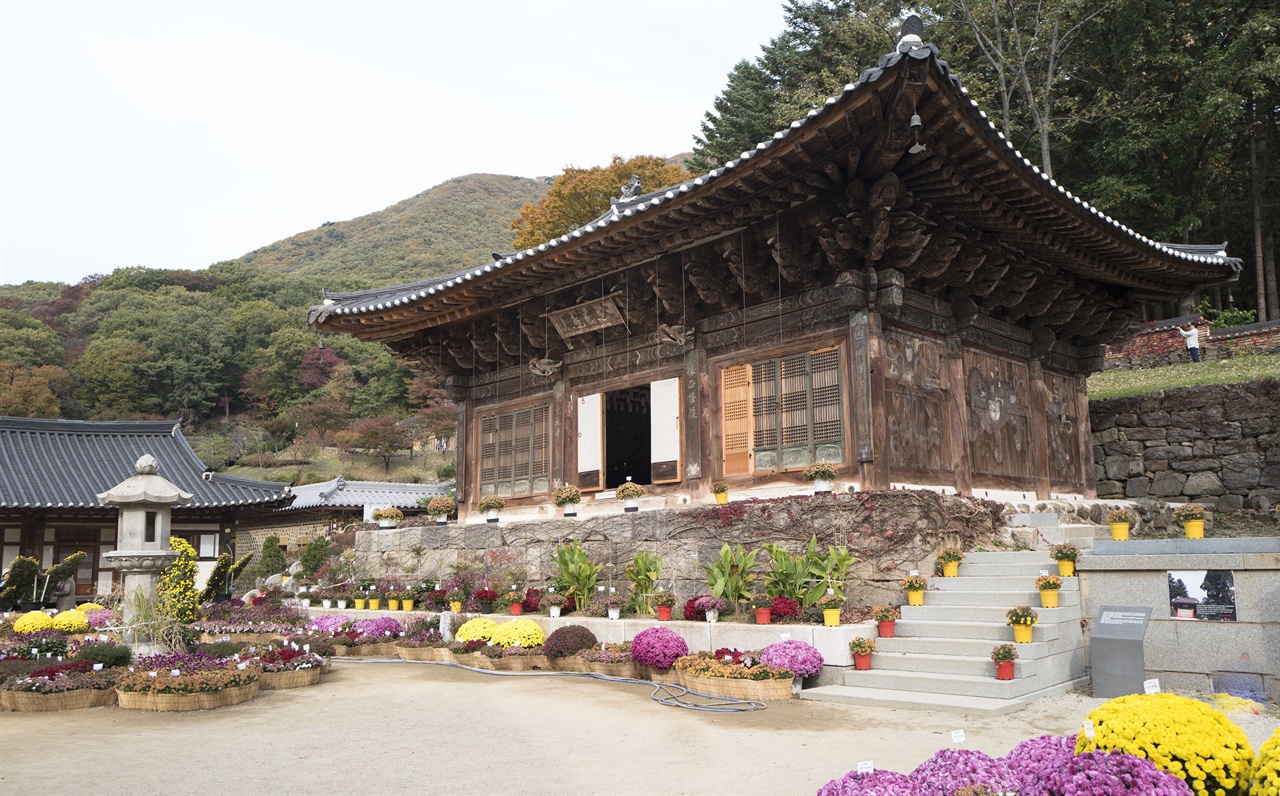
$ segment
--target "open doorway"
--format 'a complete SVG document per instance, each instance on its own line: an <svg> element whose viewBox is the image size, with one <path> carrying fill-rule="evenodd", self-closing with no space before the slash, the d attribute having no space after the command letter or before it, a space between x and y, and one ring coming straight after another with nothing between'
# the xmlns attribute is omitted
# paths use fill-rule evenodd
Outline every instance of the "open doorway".
<svg viewBox="0 0 1280 796"><path fill-rule="evenodd" d="M634 483L649 484L651 480L651 390L648 384L605 393L604 421L605 435L605 488L614 488L625 482L629 476Z"/></svg>

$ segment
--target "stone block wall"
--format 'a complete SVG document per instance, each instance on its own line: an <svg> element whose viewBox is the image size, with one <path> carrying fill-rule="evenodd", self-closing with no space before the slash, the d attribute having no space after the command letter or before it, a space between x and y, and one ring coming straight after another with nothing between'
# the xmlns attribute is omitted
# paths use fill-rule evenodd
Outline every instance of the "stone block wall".
<svg viewBox="0 0 1280 796"><path fill-rule="evenodd" d="M1104 369L1141 369L1191 361L1183 338L1174 327L1194 320L1191 316L1149 324L1132 339L1120 346L1105 346ZM1223 359L1250 353L1275 353L1280 351L1280 320L1212 330L1205 322L1198 324L1201 358L1205 360Z"/></svg>
<svg viewBox="0 0 1280 796"><path fill-rule="evenodd" d="M1268 509L1280 500L1280 379L1270 378L1244 383L1169 390L1139 396L1090 401L1098 498L1189 500L1205 503L1219 510Z"/></svg>

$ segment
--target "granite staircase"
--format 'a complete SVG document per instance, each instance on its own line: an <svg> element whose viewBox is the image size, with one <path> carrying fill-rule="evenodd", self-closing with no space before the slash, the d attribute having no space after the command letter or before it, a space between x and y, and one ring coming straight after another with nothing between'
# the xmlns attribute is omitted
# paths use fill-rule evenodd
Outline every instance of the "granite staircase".
<svg viewBox="0 0 1280 796"><path fill-rule="evenodd" d="M861 705L991 715L1013 712L1040 698L1087 683L1078 579L1065 578L1056 609L1042 609L1033 581L1043 572L1057 573L1057 565L1044 550L1021 552L968 552L956 578L931 577L924 606L902 606L894 638L877 638L870 671L844 670L842 683L801 691L801 698ZM1012 681L997 681L990 653L994 645L1013 642L1013 631L1005 622L1005 612L1011 607L1029 605L1039 613L1031 644L1017 644L1019 654Z"/></svg>

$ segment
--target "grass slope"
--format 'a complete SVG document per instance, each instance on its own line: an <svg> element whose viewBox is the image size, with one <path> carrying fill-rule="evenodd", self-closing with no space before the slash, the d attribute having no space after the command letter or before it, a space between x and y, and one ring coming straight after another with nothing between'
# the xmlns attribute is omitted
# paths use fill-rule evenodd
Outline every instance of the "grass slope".
<svg viewBox="0 0 1280 796"><path fill-rule="evenodd" d="M1184 363L1140 370L1110 370L1095 374L1088 379L1088 397L1092 399L1125 397L1174 388L1244 382L1267 377L1280 377L1280 355L1252 355L1195 363Z"/></svg>
<svg viewBox="0 0 1280 796"><path fill-rule="evenodd" d="M380 211L344 222L328 222L316 229L306 231L248 253L238 261L258 268L288 272L295 275L356 276L377 286L407 282L448 273L490 262L490 252L509 250L513 236L508 226L526 202L538 202L548 187L543 180L490 174L474 174L452 179Z"/></svg>

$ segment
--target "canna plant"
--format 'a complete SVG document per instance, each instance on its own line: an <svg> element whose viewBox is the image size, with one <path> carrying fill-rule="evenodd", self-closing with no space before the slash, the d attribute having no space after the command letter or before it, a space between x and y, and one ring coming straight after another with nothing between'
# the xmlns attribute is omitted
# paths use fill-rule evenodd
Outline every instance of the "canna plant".
<svg viewBox="0 0 1280 796"><path fill-rule="evenodd" d="M731 603L736 611L738 603L749 601L757 575L752 573L759 550L748 551L739 543L734 550L726 542L722 547L718 558L712 565L702 565L707 577L707 585L713 595Z"/></svg>
<svg viewBox="0 0 1280 796"><path fill-rule="evenodd" d="M555 548L555 563L559 573L558 583L563 594L574 598L575 604L581 607L586 607L595 594L597 581L604 564L593 563L580 542L575 540Z"/></svg>
<svg viewBox="0 0 1280 796"><path fill-rule="evenodd" d="M828 547L825 555L816 555L816 536L810 541L809 570L811 585L806 595L805 604L811 605L824 595L829 588L843 601L845 597L845 587L850 569L859 559L848 552L846 547Z"/></svg>
<svg viewBox="0 0 1280 796"><path fill-rule="evenodd" d="M623 571L631 583L631 593L628 607L636 613L644 615L654 613L652 600L661 570L661 557L649 551L638 551L633 558L632 565Z"/></svg>
<svg viewBox="0 0 1280 796"><path fill-rule="evenodd" d="M768 543L761 546L769 556L772 568L765 574L764 587L766 594L772 597L784 597L803 603L809 585L809 571L810 561L808 553L792 554L784 546L774 543ZM816 553L816 535L810 541L810 549Z"/></svg>

